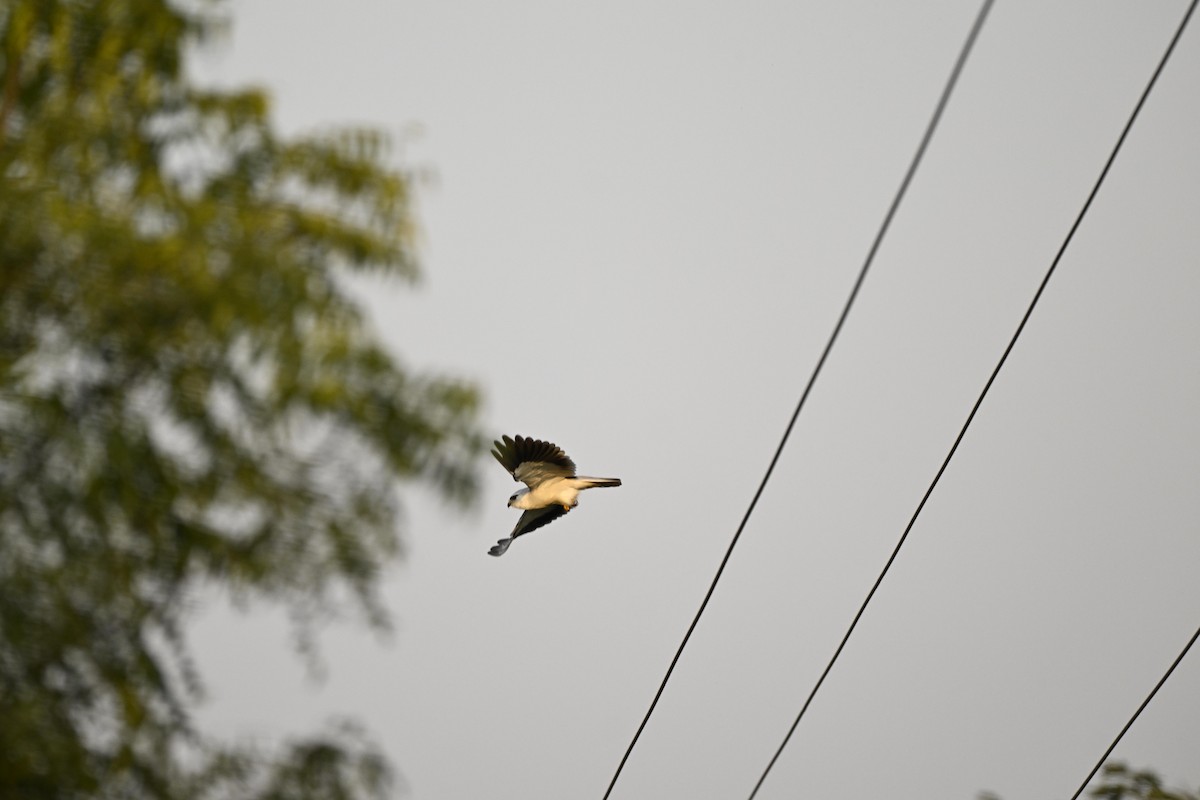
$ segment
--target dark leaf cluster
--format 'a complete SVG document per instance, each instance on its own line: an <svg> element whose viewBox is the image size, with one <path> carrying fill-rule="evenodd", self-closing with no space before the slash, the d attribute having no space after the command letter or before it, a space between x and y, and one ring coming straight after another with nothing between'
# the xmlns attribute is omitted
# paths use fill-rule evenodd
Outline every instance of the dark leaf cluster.
<svg viewBox="0 0 1200 800"><path fill-rule="evenodd" d="M202 90L189 83L182 67L186 49L221 31L224 21L210 3L176 4L160 0L4 0L0 13L0 797L370 797L387 790L387 764L348 728L265 755L211 744L191 727L189 712L201 690L181 633L191 600L202 587L227 588L236 598L278 601L302 624L350 601L378 626L387 622L377 591L381 567L397 553L398 481L421 481L453 502L466 502L475 491L477 392L469 384L407 371L380 345L346 287L360 273L416 278L409 175L389 166L385 137L365 129L288 139L275 132L263 92Z"/></svg>

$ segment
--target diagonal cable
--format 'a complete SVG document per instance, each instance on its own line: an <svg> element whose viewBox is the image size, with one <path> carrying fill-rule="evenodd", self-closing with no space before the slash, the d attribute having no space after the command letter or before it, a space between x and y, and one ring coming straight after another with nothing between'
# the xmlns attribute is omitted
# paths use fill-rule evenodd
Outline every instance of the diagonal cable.
<svg viewBox="0 0 1200 800"><path fill-rule="evenodd" d="M1192 646L1200 636L1200 628L1198 628L1171 665L1114 739L1076 791L1069 800L1078 800L1089 783L1111 754L1125 734L1131 727L1184 658ZM1195 6L1195 0L1191 4Z"/></svg>
<svg viewBox="0 0 1200 800"><path fill-rule="evenodd" d="M734 549L774 470L801 411L846 320L876 254L931 140L981 27L994 0L984 0L905 175L876 235L838 319L809 379L764 475L731 541L697 612L686 632L647 711L626 750L603 796L608 799L630 755L654 711L677 664L710 600Z"/></svg>
<svg viewBox="0 0 1200 800"><path fill-rule="evenodd" d="M840 654L898 554L916 521L955 453L992 385L1011 352L1074 236L1097 194L1149 95L1173 51L1198 1L1192 0L1180 24L1124 127L1100 174L1052 262L1019 324L982 390L944 460L925 493L875 582L871 588L830 660L821 674L782 741L748 797L753 800L793 734Z"/></svg>

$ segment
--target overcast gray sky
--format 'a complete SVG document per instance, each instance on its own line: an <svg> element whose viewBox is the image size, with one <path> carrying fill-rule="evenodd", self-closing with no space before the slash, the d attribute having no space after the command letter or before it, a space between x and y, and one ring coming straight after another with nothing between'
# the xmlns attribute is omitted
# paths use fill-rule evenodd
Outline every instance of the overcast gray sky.
<svg viewBox="0 0 1200 800"><path fill-rule="evenodd" d="M200 616L193 638L212 695L200 718L211 732L274 738L343 714L362 718L399 766L415 799L600 797L698 605L787 421L902 175L978 6L949 0L891 2L354 0L233 2L233 35L193 64L203 81L268 88L283 131L369 123L408 141L396 158L437 173L418 195L425 279L419 288L374 287L368 301L381 333L406 363L477 379L488 392L488 430L555 440L589 473L623 477L624 487L585 495L577 512L517 543L502 560L485 553L513 524L510 477L491 463L480 511L462 516L410 491L404 532L408 555L386 584L398 630L387 643L352 625L321 637L329 679L315 683L293 654L282 615L258 608L243 616L218 605ZM877 596L759 798L970 798L987 789L1011 800L1068 796L1200 622L1200 314L1200 22L1193 21L1020 341ZM1184 0L998 0L871 275L714 598L612 797L738 799L749 793L913 512L1072 222L1184 10ZM1183 664L1115 754L1192 787L1200 783L1200 652Z"/></svg>

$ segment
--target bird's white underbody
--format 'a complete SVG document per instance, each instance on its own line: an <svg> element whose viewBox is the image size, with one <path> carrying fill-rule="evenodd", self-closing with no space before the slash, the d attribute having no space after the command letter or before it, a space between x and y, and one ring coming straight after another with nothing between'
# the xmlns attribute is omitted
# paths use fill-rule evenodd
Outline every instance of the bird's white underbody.
<svg viewBox="0 0 1200 800"><path fill-rule="evenodd" d="M576 476L574 463L561 448L549 442L517 436L515 439L505 436L494 443L493 455L517 481L524 482L527 487L516 492L509 498L508 506L524 511L510 535L488 551L493 556L502 556L515 539L555 520L577 506L579 492L592 488L621 486L621 479Z"/></svg>
<svg viewBox="0 0 1200 800"><path fill-rule="evenodd" d="M539 509L557 505L569 510L578 504L578 494L585 489L601 486L610 486L615 479L597 478L580 476L573 478L551 478L538 485L535 489L521 489L507 504L511 507L526 510Z"/></svg>

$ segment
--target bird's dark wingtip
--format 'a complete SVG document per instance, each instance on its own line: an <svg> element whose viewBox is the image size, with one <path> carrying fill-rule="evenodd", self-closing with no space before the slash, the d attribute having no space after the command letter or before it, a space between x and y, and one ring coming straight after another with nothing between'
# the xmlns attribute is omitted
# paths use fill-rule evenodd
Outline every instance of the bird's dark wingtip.
<svg viewBox="0 0 1200 800"><path fill-rule="evenodd" d="M488 554L497 557L501 556L505 553L512 542L512 536L498 541L496 545L489 549Z"/></svg>

